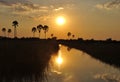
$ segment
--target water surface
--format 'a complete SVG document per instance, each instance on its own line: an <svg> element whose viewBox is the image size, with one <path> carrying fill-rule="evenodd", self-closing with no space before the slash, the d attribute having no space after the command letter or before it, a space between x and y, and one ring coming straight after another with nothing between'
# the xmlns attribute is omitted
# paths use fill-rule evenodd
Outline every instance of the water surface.
<svg viewBox="0 0 120 82"><path fill-rule="evenodd" d="M120 82L120 71L119 69L104 63L98 60L93 58L89 55L86 53L79 50L73 49L71 49L71 50L66 47L62 45L61 44L60 49L57 56L55 55L54 54L50 61L50 67L48 71L47 76L48 82Z"/></svg>

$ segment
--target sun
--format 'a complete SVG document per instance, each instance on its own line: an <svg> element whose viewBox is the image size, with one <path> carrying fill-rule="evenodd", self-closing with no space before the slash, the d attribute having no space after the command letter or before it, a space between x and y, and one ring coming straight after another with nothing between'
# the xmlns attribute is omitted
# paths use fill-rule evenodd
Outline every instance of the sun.
<svg viewBox="0 0 120 82"><path fill-rule="evenodd" d="M56 18L56 22L58 25L62 25L65 24L66 21L64 17L62 16L60 16Z"/></svg>

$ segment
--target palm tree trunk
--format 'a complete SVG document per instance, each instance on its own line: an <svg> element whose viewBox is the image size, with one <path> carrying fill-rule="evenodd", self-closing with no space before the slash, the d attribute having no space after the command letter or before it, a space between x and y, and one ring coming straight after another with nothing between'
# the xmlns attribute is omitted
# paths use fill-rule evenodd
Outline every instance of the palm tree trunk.
<svg viewBox="0 0 120 82"><path fill-rule="evenodd" d="M9 32L7 36L9 37Z"/></svg>
<svg viewBox="0 0 120 82"><path fill-rule="evenodd" d="M45 33L45 40L46 38L46 31Z"/></svg>
<svg viewBox="0 0 120 82"><path fill-rule="evenodd" d="M15 26L14 28L14 39L15 37Z"/></svg>
<svg viewBox="0 0 120 82"><path fill-rule="evenodd" d="M39 39L40 37L40 31L39 33Z"/></svg>
<svg viewBox="0 0 120 82"><path fill-rule="evenodd" d="M68 36L68 40L70 40L70 36Z"/></svg>
<svg viewBox="0 0 120 82"><path fill-rule="evenodd" d="M35 33L33 31L33 39L35 37Z"/></svg>
<svg viewBox="0 0 120 82"><path fill-rule="evenodd" d="M14 38L16 38L17 33L16 29L16 25L14 28Z"/></svg>
<svg viewBox="0 0 120 82"><path fill-rule="evenodd" d="M6 32L4 32L4 37L6 37Z"/></svg>

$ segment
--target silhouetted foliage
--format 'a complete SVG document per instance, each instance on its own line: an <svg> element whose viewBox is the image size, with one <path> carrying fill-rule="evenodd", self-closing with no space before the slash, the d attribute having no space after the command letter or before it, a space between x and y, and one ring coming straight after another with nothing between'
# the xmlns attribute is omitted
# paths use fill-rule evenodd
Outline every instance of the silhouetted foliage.
<svg viewBox="0 0 120 82"><path fill-rule="evenodd" d="M78 41L83 41L83 38L78 38Z"/></svg>
<svg viewBox="0 0 120 82"><path fill-rule="evenodd" d="M37 29L39 33L39 39L40 37L40 33L43 27L42 25L38 25L37 28Z"/></svg>
<svg viewBox="0 0 120 82"><path fill-rule="evenodd" d="M72 35L73 40L75 36L76 35Z"/></svg>
<svg viewBox="0 0 120 82"><path fill-rule="evenodd" d="M34 38L35 36L35 32L38 30L34 27L32 28L33 36Z"/></svg>
<svg viewBox="0 0 120 82"><path fill-rule="evenodd" d="M71 32L68 32L67 35L70 40Z"/></svg>
<svg viewBox="0 0 120 82"><path fill-rule="evenodd" d="M106 39L106 41L111 42L112 40L113 39L110 38Z"/></svg>
<svg viewBox="0 0 120 82"><path fill-rule="evenodd" d="M8 29L8 36L9 38L9 34L13 31L10 29Z"/></svg>
<svg viewBox="0 0 120 82"><path fill-rule="evenodd" d="M14 26L14 38L18 37L17 36L17 32L16 27L18 27L18 20L17 22L16 20L12 22L12 26Z"/></svg>
<svg viewBox="0 0 120 82"><path fill-rule="evenodd" d="M57 40L57 37L52 37L53 40Z"/></svg>
<svg viewBox="0 0 120 82"><path fill-rule="evenodd" d="M51 38L53 38L54 34L51 34Z"/></svg>
<svg viewBox="0 0 120 82"><path fill-rule="evenodd" d="M4 37L6 37L6 28L2 28L2 32L4 33Z"/></svg>
<svg viewBox="0 0 120 82"><path fill-rule="evenodd" d="M44 25L43 28L45 35L45 40L46 38L46 34L48 31L49 27L46 25Z"/></svg>

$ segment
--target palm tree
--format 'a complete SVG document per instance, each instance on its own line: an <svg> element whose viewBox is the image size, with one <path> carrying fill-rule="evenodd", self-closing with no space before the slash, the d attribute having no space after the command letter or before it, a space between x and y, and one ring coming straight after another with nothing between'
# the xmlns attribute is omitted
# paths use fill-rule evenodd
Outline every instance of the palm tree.
<svg viewBox="0 0 120 82"><path fill-rule="evenodd" d="M35 36L35 32L38 30L34 27L32 28L33 36L34 38Z"/></svg>
<svg viewBox="0 0 120 82"><path fill-rule="evenodd" d="M4 33L4 37L6 37L6 28L2 28L2 32Z"/></svg>
<svg viewBox="0 0 120 82"><path fill-rule="evenodd" d="M44 27L41 25L39 25L38 24L37 29L39 32L39 37L40 39L40 35L41 29Z"/></svg>
<svg viewBox="0 0 120 82"><path fill-rule="evenodd" d="M69 39L71 35L71 32L68 32L67 35Z"/></svg>
<svg viewBox="0 0 120 82"><path fill-rule="evenodd" d="M14 37L17 37L17 32L16 28L18 25L18 20L17 22L16 20L12 22L13 25L11 26L14 26Z"/></svg>
<svg viewBox="0 0 120 82"><path fill-rule="evenodd" d="M9 34L13 31L10 29L8 29L8 36L9 38Z"/></svg>
<svg viewBox="0 0 120 82"><path fill-rule="evenodd" d="M46 38L46 34L48 31L49 27L46 25L44 25L43 28L45 35L45 40Z"/></svg>

